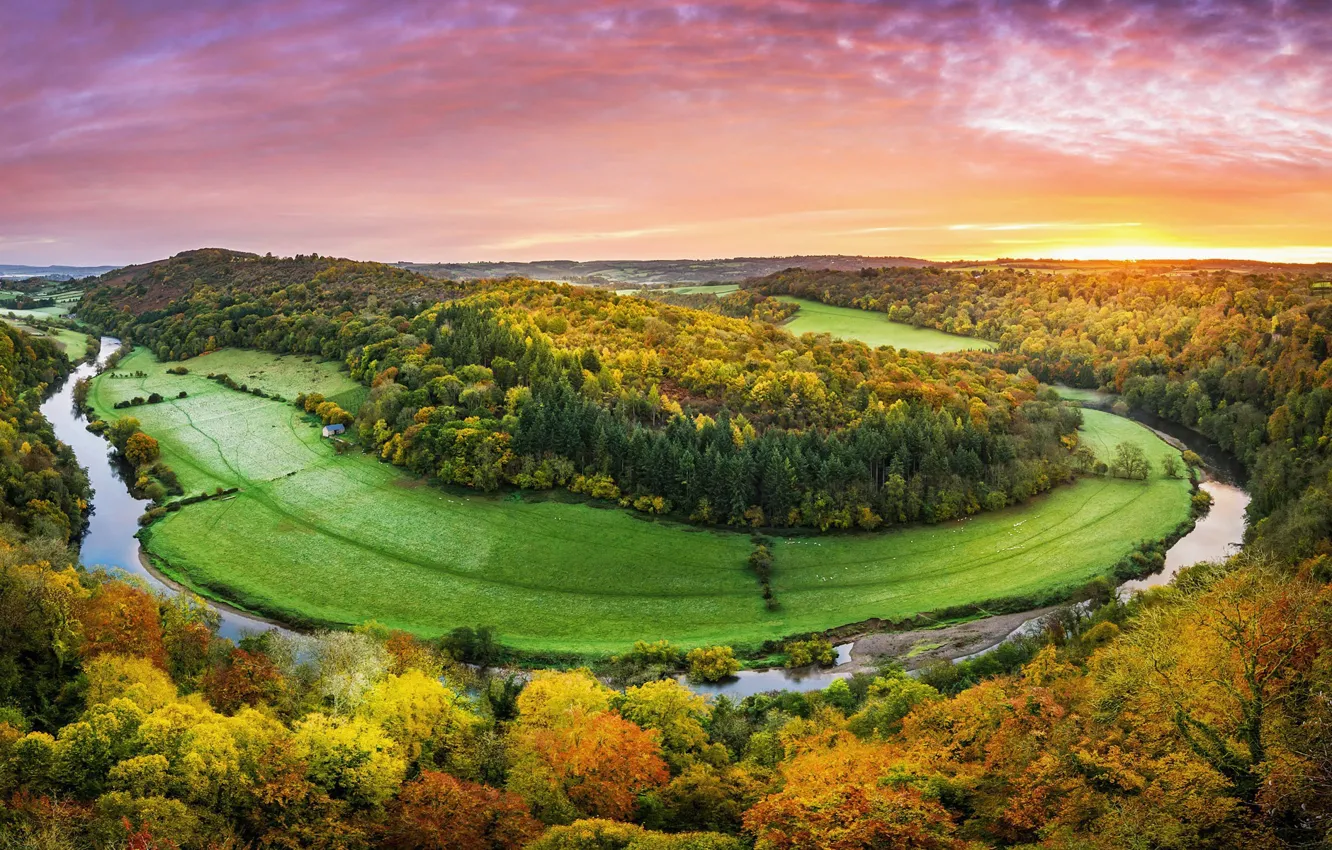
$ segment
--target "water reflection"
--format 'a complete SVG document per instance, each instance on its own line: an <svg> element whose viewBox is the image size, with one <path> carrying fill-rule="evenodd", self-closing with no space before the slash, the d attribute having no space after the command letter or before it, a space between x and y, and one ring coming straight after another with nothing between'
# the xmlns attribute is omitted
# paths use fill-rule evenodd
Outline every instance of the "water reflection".
<svg viewBox="0 0 1332 850"><path fill-rule="evenodd" d="M122 570L145 579L155 589L168 593L178 593L178 587L153 574L142 564L139 542L134 535L138 528L137 520L152 503L133 497L112 455L109 443L101 437L86 431L87 420L75 406L73 398L74 385L79 379L97 374L120 345L119 339L103 337L97 362L80 364L61 387L42 404L41 412L51 424L58 439L71 447L80 465L86 468L94 494L89 524L80 546L81 560L89 568L103 567ZM248 633L264 631L274 626L235 610L214 604L222 618L220 634L234 640Z"/></svg>
<svg viewBox="0 0 1332 850"><path fill-rule="evenodd" d="M1235 553L1242 547L1246 520L1246 510L1250 500L1248 493L1233 484L1213 480L1201 482L1200 488L1212 496L1213 504L1207 515L1198 521L1193 530L1178 541L1167 552L1164 566L1161 571L1140 579L1127 581L1119 586L1119 596L1124 600L1134 593L1168 584L1182 568L1201 562L1221 560Z"/></svg>
<svg viewBox="0 0 1332 850"><path fill-rule="evenodd" d="M837 669L850 662L853 642L836 647L837 659L834 667L826 669L814 668L802 668L794 669L776 668L768 670L742 671L736 677L720 683L696 683L688 681L686 677L677 677L679 681L701 695L724 695L737 700L751 695L781 690L806 692L825 689L837 679L849 677L849 672Z"/></svg>

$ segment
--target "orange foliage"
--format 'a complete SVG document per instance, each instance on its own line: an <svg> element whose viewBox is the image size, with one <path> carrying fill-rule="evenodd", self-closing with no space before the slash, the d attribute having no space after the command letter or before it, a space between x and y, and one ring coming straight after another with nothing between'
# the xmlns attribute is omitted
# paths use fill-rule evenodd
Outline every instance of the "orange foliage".
<svg viewBox="0 0 1332 850"><path fill-rule="evenodd" d="M590 713L579 707L573 707L553 726L520 730L518 737L519 750L534 757L539 766L579 810L589 816L624 819L633 813L637 794L665 784L669 778L667 766L661 756L657 732L645 730L610 711Z"/></svg>
<svg viewBox="0 0 1332 850"><path fill-rule="evenodd" d="M804 753L784 767L785 788L761 800L745 816L745 828L756 836L756 850L809 850L871 848L959 848L965 845L953 837L955 827L947 811L937 803L925 800L915 789L894 787L881 781L893 770L894 750L886 745L842 738L836 746Z"/></svg>
<svg viewBox="0 0 1332 850"><path fill-rule="evenodd" d="M122 582L108 582L99 586L92 595L78 606L77 615L83 630L83 655L88 658L107 652L144 657L166 670L166 656L159 609L156 599L149 593Z"/></svg>
<svg viewBox="0 0 1332 850"><path fill-rule="evenodd" d="M427 771L404 787L391 809L385 846L399 850L516 850L539 836L542 826L530 815L527 805L518 795L459 779L444 773Z"/></svg>
<svg viewBox="0 0 1332 850"><path fill-rule="evenodd" d="M280 673L270 659L262 653L253 653L237 648L232 651L225 665L214 669L204 680L204 689L210 703L220 711L231 714L246 704L252 706L278 701L285 688L285 683Z"/></svg>

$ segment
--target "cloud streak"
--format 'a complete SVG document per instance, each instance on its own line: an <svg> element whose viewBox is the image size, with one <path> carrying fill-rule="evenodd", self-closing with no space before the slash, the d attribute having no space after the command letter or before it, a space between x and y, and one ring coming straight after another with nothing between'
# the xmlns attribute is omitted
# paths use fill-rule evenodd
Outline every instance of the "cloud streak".
<svg viewBox="0 0 1332 850"><path fill-rule="evenodd" d="M1130 2L759 0L695 3L547 0L509 4L448 0L56 0L0 7L0 238L36 232L54 234L47 247L0 242L0 258L128 262L207 243L285 252L312 250L383 258L472 259L500 250L520 258L555 249L576 256L787 254L801 251L981 255L1007 230L1036 229L1055 239L1132 224L1143 234L1205 245L1223 225L1235 245L1332 244L1323 226L1332 203L1332 23L1320 2L1229 0ZM990 222L949 230L921 222ZM844 227L828 231L829 209Z"/></svg>

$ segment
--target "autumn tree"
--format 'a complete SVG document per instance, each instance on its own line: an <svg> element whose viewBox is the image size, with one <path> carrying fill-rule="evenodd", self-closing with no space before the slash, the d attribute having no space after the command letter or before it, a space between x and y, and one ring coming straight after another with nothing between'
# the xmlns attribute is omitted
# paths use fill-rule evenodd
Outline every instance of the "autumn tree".
<svg viewBox="0 0 1332 850"><path fill-rule="evenodd" d="M580 817L606 817L623 820L632 814L638 794L666 783L669 775L659 747L660 734L632 724L610 708L611 691L598 683L587 671L539 674L519 698L519 718L513 732L514 765L510 773L509 788L524 797L543 821L563 824Z"/></svg>
<svg viewBox="0 0 1332 850"><path fill-rule="evenodd" d="M407 764L398 744L378 725L362 717L342 718L314 713L295 723L293 741L295 756L306 764L309 779L333 798L346 801L356 807L371 807L383 805L396 793L406 774Z"/></svg>
<svg viewBox="0 0 1332 850"><path fill-rule="evenodd" d="M149 593L124 582L107 580L98 585L89 598L81 602L77 609L77 616L83 631L82 655L89 658L108 652L147 658L162 668L166 669L166 655L157 600Z"/></svg>
<svg viewBox="0 0 1332 850"><path fill-rule="evenodd" d="M730 646L711 646L709 647L699 647L689 651L686 657L689 679L701 682L717 682L734 675L741 667Z"/></svg>
<svg viewBox="0 0 1332 850"><path fill-rule="evenodd" d="M941 804L925 799L919 791L883 781L891 771L893 753L887 746L850 740L840 740L832 747L815 749L798 756L782 768L784 789L764 798L745 815L745 829L755 836L757 850L822 850L826 848L921 848L932 850L964 847L963 842L955 838L955 824Z"/></svg>
<svg viewBox="0 0 1332 850"><path fill-rule="evenodd" d="M664 679L628 689L613 702L623 717L643 728L657 731L660 735L661 747L674 768L681 768L702 751L708 742L708 735L704 725L708 717L707 701L673 679Z"/></svg>
<svg viewBox="0 0 1332 850"><path fill-rule="evenodd" d="M103 653L92 658L83 665L88 684L87 700L90 705L110 703L114 699L122 698L127 699L146 711L150 712L177 699L177 690L170 678L162 669L147 658L108 653Z"/></svg>
<svg viewBox="0 0 1332 850"><path fill-rule="evenodd" d="M203 681L203 689L210 703L218 710L231 715L244 706L279 705L283 702L287 691L284 677L269 657L261 652L251 652L241 648L235 648L228 655L225 661L212 668Z"/></svg>
<svg viewBox="0 0 1332 850"><path fill-rule="evenodd" d="M124 451L126 459L136 468L150 465L160 457L160 448L157 440L149 435L141 431L136 431L126 439Z"/></svg>
<svg viewBox="0 0 1332 850"><path fill-rule="evenodd" d="M474 772L475 768L471 754L471 736L479 725L479 718L469 712L459 694L418 670L410 669L399 675L389 675L369 689L356 707L356 714L375 722L398 743L409 765L437 765L459 773Z"/></svg>
<svg viewBox="0 0 1332 850"><path fill-rule="evenodd" d="M129 440L134 434L139 433L140 423L136 417L122 416L110 424L106 432L107 437L114 446L123 451L127 445Z"/></svg>
<svg viewBox="0 0 1332 850"><path fill-rule="evenodd" d="M814 665L831 666L836 660L836 651L829 640L821 636L815 636L808 639L789 641L784 648L787 657L785 663L786 667L802 667Z"/></svg>
<svg viewBox="0 0 1332 850"><path fill-rule="evenodd" d="M543 828L530 814L526 803L516 794L465 781L445 773L426 771L407 784L389 807L385 846L397 850L517 850L536 838Z"/></svg>

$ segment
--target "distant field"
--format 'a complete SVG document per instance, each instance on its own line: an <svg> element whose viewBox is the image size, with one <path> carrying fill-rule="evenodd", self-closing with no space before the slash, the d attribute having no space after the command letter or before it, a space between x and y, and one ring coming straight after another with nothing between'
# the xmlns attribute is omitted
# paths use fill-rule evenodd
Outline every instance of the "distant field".
<svg viewBox="0 0 1332 850"><path fill-rule="evenodd" d="M69 314L71 307L71 303L67 302L48 307L43 307L32 309L20 309L0 307L0 317L14 316L19 318L32 317L43 319L61 317Z"/></svg>
<svg viewBox="0 0 1332 850"><path fill-rule="evenodd" d="M372 619L426 636L460 625L494 625L509 645L527 649L609 653L640 639L668 638L689 645L718 641L743 645L874 617L901 617L928 610L1082 583L1107 569L1139 540L1164 536L1188 516L1187 482L1086 480L1021 507L961 522L880 534L834 535L777 542L774 581L781 610L768 612L745 562L752 548L748 535L704 530L584 504L512 494L493 498L438 489L357 451L340 457L294 407L229 390L203 377L210 370L293 397L297 391L314 389L349 400L362 390L333 366L252 352L226 351L184 362L192 373L174 377L143 350L124 360L116 372L145 371L148 378L98 377L90 399L103 418L130 412L162 443L164 454L190 492L221 485L242 487L238 497L188 506L153 525L147 547L175 579L255 610L347 624ZM1142 426L1089 410L1085 439L1104 455L1121 439L1138 440L1154 460L1171 449ZM189 397L125 411L111 409L115 401L156 391L171 399L183 389Z"/></svg>
<svg viewBox="0 0 1332 850"><path fill-rule="evenodd" d="M826 333L838 338L861 341L873 347L888 345L895 348L940 353L963 350L995 348L994 344L986 340L945 333L934 329L922 328L888 320L883 313L824 304L820 302L781 295L780 300L800 304L800 310L784 327L793 334Z"/></svg>
<svg viewBox="0 0 1332 850"><path fill-rule="evenodd" d="M0 313L0 320L5 320L34 336L44 336L53 339L66 353L71 358L77 360L83 356L87 346L87 335L78 332L61 328L49 333L40 330Z"/></svg>
<svg viewBox="0 0 1332 850"><path fill-rule="evenodd" d="M1112 403L1116 395L1096 390L1074 388L1062 385L1055 385L1054 388L1061 398L1086 404L1098 405Z"/></svg>
<svg viewBox="0 0 1332 850"><path fill-rule="evenodd" d="M694 285L675 287L671 288L669 291L681 294L707 294L720 295L738 291L740 287L736 284L712 284L710 285Z"/></svg>

